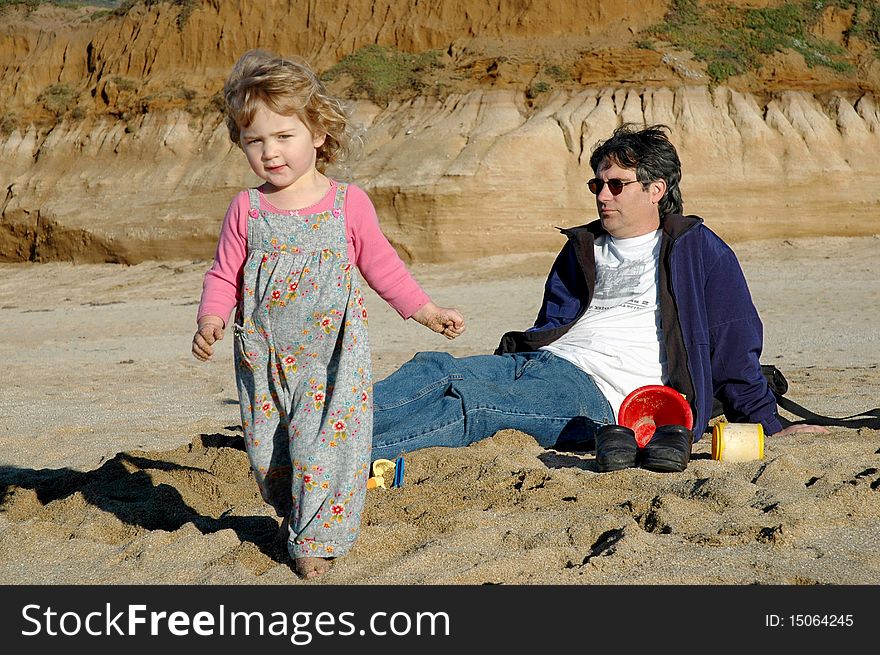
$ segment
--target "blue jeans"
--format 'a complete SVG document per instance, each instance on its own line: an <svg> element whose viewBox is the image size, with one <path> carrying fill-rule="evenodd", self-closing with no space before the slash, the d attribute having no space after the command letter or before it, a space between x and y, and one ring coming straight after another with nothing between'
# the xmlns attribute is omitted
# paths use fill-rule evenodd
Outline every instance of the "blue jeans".
<svg viewBox="0 0 880 655"><path fill-rule="evenodd" d="M374 387L374 425L372 459L394 459L402 453L433 446L461 447L486 438L503 429L517 429L532 436L544 447L566 448L590 442L601 425L614 422L613 410L590 376L569 362L547 351L499 355L484 355L459 358L440 352L422 352Z"/></svg>

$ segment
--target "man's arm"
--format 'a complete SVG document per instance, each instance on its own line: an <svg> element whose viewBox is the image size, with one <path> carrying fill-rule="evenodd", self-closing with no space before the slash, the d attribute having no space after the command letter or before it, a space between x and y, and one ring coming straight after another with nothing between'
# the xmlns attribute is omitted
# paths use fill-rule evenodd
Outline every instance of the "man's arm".
<svg viewBox="0 0 880 655"><path fill-rule="evenodd" d="M763 326L753 302L745 277L733 251L724 245L707 271L705 292L712 378L714 395L721 400L726 418L732 422L761 423L768 434L779 432L782 426L777 415L776 400L760 370L760 357L763 346Z"/></svg>
<svg viewBox="0 0 880 655"><path fill-rule="evenodd" d="M734 422L761 423L767 434L782 436L799 432L829 432L825 427L804 424L783 426L783 422L778 415L776 398L761 371L760 358L763 347L763 326L752 300L748 286L738 261L732 251L728 249L713 266L707 279L706 294L709 321L712 375L715 395L721 400L727 420Z"/></svg>

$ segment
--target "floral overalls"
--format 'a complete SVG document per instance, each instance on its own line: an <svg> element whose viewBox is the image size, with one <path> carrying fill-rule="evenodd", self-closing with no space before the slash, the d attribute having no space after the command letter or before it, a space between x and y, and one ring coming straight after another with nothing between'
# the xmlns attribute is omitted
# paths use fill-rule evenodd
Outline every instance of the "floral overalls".
<svg viewBox="0 0 880 655"><path fill-rule="evenodd" d="M264 500L281 516L290 518L288 549L292 557L334 557L346 554L357 538L366 490L372 434L372 392L367 320L358 272L348 257L343 209L347 185L338 182L332 211L306 215L261 210L258 190L249 190L248 251L243 271L243 286L235 328L235 360L244 438L250 462Z"/></svg>

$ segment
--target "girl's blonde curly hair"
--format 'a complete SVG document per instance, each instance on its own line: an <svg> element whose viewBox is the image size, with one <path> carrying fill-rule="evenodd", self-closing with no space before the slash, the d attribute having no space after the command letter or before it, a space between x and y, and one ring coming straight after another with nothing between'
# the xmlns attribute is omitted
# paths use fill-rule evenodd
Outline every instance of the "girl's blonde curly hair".
<svg viewBox="0 0 880 655"><path fill-rule="evenodd" d="M231 141L240 147L240 129L251 124L258 108L258 103L263 103L274 112L284 115L296 115L308 128L313 135L327 134L324 143L316 150L316 167L323 172L327 165L343 160L348 152L351 136L349 116L340 100L329 95L320 79L303 60L282 57L261 49L254 49L243 54L235 64L223 88L226 109L225 118Z"/></svg>

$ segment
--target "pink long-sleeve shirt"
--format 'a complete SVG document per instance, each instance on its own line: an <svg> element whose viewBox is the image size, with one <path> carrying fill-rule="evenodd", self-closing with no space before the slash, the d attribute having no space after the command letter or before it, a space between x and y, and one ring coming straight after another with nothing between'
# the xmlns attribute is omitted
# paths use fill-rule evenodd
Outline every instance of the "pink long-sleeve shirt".
<svg viewBox="0 0 880 655"><path fill-rule="evenodd" d="M365 192L354 184L349 184L343 209L344 215L348 257L355 264L370 287L406 320L431 300L412 276L381 230L374 206ZM227 322L240 297L240 286L242 271L247 255L247 226L249 206L248 191L238 193L228 208L220 233L214 263L205 276L197 320L207 315L215 315ZM337 187L336 181L332 181L328 193L315 205L299 210L300 213L318 213L332 209ZM261 209L282 214L293 213L273 207L260 193Z"/></svg>

